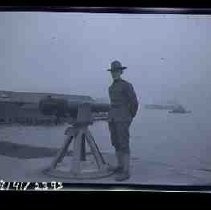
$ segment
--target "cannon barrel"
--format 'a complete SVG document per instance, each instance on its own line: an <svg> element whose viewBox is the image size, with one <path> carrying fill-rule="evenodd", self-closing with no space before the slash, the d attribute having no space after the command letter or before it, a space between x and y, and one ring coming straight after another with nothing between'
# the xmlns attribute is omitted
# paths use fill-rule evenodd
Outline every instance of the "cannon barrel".
<svg viewBox="0 0 211 210"><path fill-rule="evenodd" d="M110 108L110 105L106 103L100 103L88 102L74 101L69 101L65 99L53 98L43 98L45 99L41 99L39 103L39 109L42 114L47 115L54 115L62 117L66 117L68 115L72 117L77 117L78 109L79 105L83 104L87 104L90 105L92 113L108 112Z"/></svg>

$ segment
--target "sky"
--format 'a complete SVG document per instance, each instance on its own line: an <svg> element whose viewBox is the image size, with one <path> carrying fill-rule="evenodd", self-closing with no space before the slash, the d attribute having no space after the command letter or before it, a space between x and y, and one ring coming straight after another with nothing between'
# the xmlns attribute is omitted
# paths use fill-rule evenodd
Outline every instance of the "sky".
<svg viewBox="0 0 211 210"><path fill-rule="evenodd" d="M206 104L211 101L211 17L204 15L192 15L128 14L61 13L45 12L0 12L0 90L43 92L48 92L89 95L94 98L108 98L108 87L112 82L111 75L107 70L113 60L118 60L127 67L122 78L132 83L140 102L147 103L156 103L175 100L188 106L199 103Z"/></svg>

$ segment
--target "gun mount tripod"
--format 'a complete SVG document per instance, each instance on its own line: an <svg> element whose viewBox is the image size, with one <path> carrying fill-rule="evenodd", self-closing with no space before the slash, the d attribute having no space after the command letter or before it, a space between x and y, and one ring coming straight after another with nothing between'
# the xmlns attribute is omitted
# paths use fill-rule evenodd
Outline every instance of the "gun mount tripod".
<svg viewBox="0 0 211 210"><path fill-rule="evenodd" d="M87 104L81 104L78 108L77 118L74 124L66 129L65 134L67 137L64 142L61 148L54 159L51 164L48 168L44 170L44 173L51 176L63 178L88 179L92 179L105 177L110 175L114 172L109 171L108 168L109 166L104 159L88 127L90 125L93 123L92 116L91 107ZM82 161L86 161L86 147L85 149L86 141L90 148L91 152L94 157L97 167L97 169L93 170L83 171L81 164ZM71 163L71 167L70 171L62 171L57 169L58 164L62 162L68 152L68 149L71 143L73 141L73 154Z"/></svg>

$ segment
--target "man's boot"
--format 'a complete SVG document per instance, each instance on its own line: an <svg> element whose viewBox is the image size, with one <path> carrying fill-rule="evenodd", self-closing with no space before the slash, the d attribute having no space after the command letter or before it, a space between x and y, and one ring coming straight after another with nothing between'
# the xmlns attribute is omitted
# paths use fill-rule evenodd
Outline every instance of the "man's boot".
<svg viewBox="0 0 211 210"><path fill-rule="evenodd" d="M114 166L110 165L108 169L109 170L114 172L119 173L123 170L124 165L123 160L121 154L122 153L118 151L117 150L115 154L116 156L117 162L117 166Z"/></svg>
<svg viewBox="0 0 211 210"><path fill-rule="evenodd" d="M123 169L117 176L115 180L118 181L123 181L130 178L130 157L129 153L121 153L121 155L120 155L123 162Z"/></svg>

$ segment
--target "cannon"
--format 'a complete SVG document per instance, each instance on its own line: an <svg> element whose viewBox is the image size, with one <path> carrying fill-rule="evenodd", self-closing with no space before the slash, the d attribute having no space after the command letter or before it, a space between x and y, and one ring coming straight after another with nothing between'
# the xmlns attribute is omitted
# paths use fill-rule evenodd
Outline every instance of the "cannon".
<svg viewBox="0 0 211 210"><path fill-rule="evenodd" d="M39 104L39 108L40 112L44 115L54 115L58 117L71 117L76 120L79 114L79 109L82 107L87 107L87 112L88 110L92 113L105 113L109 111L110 107L110 105L106 103L85 102L77 101L69 101L66 99L60 98L56 98L48 97L40 100ZM86 113L87 115L89 114L87 113Z"/></svg>

